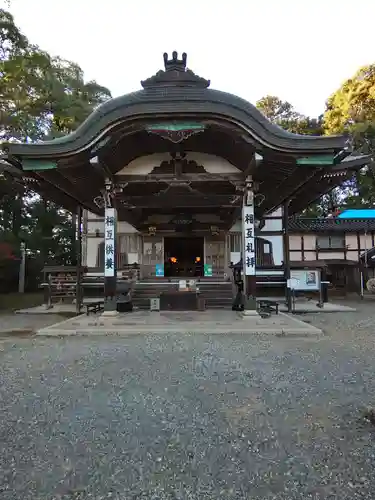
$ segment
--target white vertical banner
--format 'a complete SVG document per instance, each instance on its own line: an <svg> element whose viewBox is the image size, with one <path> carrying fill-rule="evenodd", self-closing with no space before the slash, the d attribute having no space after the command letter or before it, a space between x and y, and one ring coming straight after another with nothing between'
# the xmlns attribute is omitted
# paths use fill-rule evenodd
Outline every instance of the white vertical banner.
<svg viewBox="0 0 375 500"><path fill-rule="evenodd" d="M116 274L116 250L115 246L116 242L116 234L117 218L116 209L112 208L105 208L105 225L104 232L105 236L104 267L104 273L105 277L114 277Z"/></svg>
<svg viewBox="0 0 375 500"><path fill-rule="evenodd" d="M243 249L243 253L244 263L243 267L245 272L245 275L250 276L254 276L256 273L256 262L255 239L254 209L254 205L250 205L248 206L244 205L243 208L242 219L243 241L244 248Z"/></svg>

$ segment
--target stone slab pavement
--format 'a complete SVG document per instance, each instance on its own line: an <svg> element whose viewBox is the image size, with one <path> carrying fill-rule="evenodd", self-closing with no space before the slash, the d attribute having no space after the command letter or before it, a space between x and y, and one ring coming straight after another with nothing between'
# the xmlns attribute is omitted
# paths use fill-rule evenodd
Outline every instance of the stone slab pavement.
<svg viewBox="0 0 375 500"><path fill-rule="evenodd" d="M335 312L348 312L353 311L356 309L343 304L329 302L325 304L323 308L319 308L317 305L317 300L298 299L295 304L295 313L303 313L318 312L322 313ZM74 315L76 311L75 304L54 304L53 308L48 309L45 305L41 305L16 311L17 314L43 315L48 314L48 315L65 314L69 313ZM279 309L283 312L287 312L287 308L283 301L283 299L279 297L267 297L267 299L279 302ZM85 299L84 302L90 302L94 299Z"/></svg>
<svg viewBox="0 0 375 500"><path fill-rule="evenodd" d="M8 313L10 314L0 314L0 336L6 336L12 334L30 334L35 333L39 328L47 327L60 322L65 318L57 314L49 315L27 315Z"/></svg>
<svg viewBox="0 0 375 500"><path fill-rule="evenodd" d="M75 303L55 303L52 307L48 308L46 304L43 304L36 306L24 309L17 310L15 314L46 315L58 315L60 314L65 315L70 314L74 315L76 312L76 307ZM83 301L83 310L86 304L98 300L104 302L104 299L86 298Z"/></svg>
<svg viewBox="0 0 375 500"><path fill-rule="evenodd" d="M129 335L178 332L183 333L225 334L229 333L248 334L300 335L318 335L322 333L319 329L292 316L282 313L263 319L259 315L243 317L241 313L224 310L209 310L204 312L161 312L139 311L121 314L115 317L104 317L100 315L84 315L66 320L60 323L38 330L37 335L51 336L74 335Z"/></svg>
<svg viewBox="0 0 375 500"><path fill-rule="evenodd" d="M294 312L298 314L315 313L327 313L350 312L355 312L356 308L352 306L348 306L347 304L337 303L333 303L329 302L324 304L322 308L317 305L317 300L303 301L297 301L294 308ZM286 312L287 308L284 304L280 304L280 311Z"/></svg>

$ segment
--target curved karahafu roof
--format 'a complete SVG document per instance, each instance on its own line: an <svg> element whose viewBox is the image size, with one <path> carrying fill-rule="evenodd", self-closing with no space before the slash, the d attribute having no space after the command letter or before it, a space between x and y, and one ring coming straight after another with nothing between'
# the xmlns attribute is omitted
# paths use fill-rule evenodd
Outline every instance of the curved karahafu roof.
<svg viewBox="0 0 375 500"><path fill-rule="evenodd" d="M186 67L186 53L179 59L175 51L170 59L164 53L164 69L142 82L141 90L108 101L96 109L76 131L64 137L36 144L8 144L5 161L22 176L32 179L34 188L69 209L81 205L93 212L102 213L102 209L95 200L99 198L106 177L126 186L126 193L118 194L121 217L137 227L148 221L147 214L179 208L184 211L196 212L198 205L211 213L222 210L223 227L229 227L238 215L242 200L236 189L248 175L252 176L262 195L257 209L259 214L268 213L286 201L290 202L290 213L298 213L310 203L340 184L369 161L367 157L351 157L346 138L342 136L317 137L290 133L273 124L252 104L236 96L210 88L210 82L198 76ZM187 152L205 153L225 158L239 171L230 178L207 176L204 167L186 162ZM150 176L118 175L134 158L155 153L162 153L171 156L167 166L155 165ZM175 173L184 183L185 194L181 194L181 186L170 186ZM182 177L177 165L185 164ZM207 206L202 207L202 198Z"/></svg>
<svg viewBox="0 0 375 500"><path fill-rule="evenodd" d="M254 106L245 100L232 94L209 88L210 82L198 76L186 67L186 54L179 60L175 51L170 61L164 53L164 68L153 76L141 82L143 89L108 101L96 109L77 130L67 136L36 144L12 144L9 148L10 154L30 157L63 156L91 149L99 141L120 123L131 122L147 117L151 120L156 120L167 116L169 120L191 117L204 120L214 117L220 122L234 125L243 130L244 135L248 135L249 141L253 140L260 148L264 147L282 152L314 154L340 151L345 147L346 139L340 136L319 137L293 134L273 124Z"/></svg>

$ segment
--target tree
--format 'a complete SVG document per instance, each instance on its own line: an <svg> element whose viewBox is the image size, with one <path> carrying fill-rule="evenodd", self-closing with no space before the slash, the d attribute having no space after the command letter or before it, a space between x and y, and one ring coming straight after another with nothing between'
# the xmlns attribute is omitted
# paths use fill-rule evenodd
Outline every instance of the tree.
<svg viewBox="0 0 375 500"><path fill-rule="evenodd" d="M276 96L267 95L256 102L256 107L273 123L290 132L305 135L322 135L322 116L316 119L314 118L307 117L297 112L289 102L283 101Z"/></svg>
<svg viewBox="0 0 375 500"><path fill-rule="evenodd" d="M111 97L110 91L93 81L85 82L82 70L78 65L60 58L53 58L36 46L30 44L14 24L13 17L6 11L0 9L0 122L1 126L0 139L9 140L33 141L68 133L75 129L92 111L96 107Z"/></svg>
<svg viewBox="0 0 375 500"><path fill-rule="evenodd" d="M338 90L328 98L324 121L324 130L326 134L351 134L356 151L374 156L375 150L375 63L359 69L353 77L344 82ZM341 203L347 207L375 207L375 165L372 160L369 165L355 176L350 183L351 188L349 194Z"/></svg>
<svg viewBox="0 0 375 500"><path fill-rule="evenodd" d="M328 98L326 111L324 115L324 126L326 133L330 134L341 133L355 129L357 125L360 125L363 132L363 126L374 124L375 110L375 64L360 68L354 76L343 83L339 89Z"/></svg>
<svg viewBox="0 0 375 500"><path fill-rule="evenodd" d="M294 119L298 119L300 115L294 109L292 105L288 102L282 100L276 96L267 95L256 102L256 106L271 122L277 123Z"/></svg>
<svg viewBox="0 0 375 500"><path fill-rule="evenodd" d="M52 262L56 265L75 265L75 249L73 243L75 235L75 229L72 223L72 217L63 209L54 203L38 197L28 208L27 216L29 220L27 227L28 234L24 235L28 242L28 249L30 253L46 262Z"/></svg>
<svg viewBox="0 0 375 500"><path fill-rule="evenodd" d="M99 105L111 97L110 91L93 81L85 82L82 69L75 63L59 58L55 58L29 42L17 27L11 14L0 8L0 142L19 141L36 141L67 134L72 131ZM72 254L74 235L71 215L48 200L44 200L26 188L21 182L0 178L0 241L8 242L18 249L21 240L26 240L29 253L35 256L43 255L48 256L55 262L61 264L72 264L75 258Z"/></svg>

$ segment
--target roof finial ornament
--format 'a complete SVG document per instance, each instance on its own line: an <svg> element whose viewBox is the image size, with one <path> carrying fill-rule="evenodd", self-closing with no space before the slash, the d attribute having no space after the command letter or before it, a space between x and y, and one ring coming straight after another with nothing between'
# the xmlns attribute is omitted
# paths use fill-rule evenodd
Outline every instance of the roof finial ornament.
<svg viewBox="0 0 375 500"><path fill-rule="evenodd" d="M180 60L178 57L178 52L173 50L171 59L168 58L168 52L163 53L164 67L166 69L159 71L151 77L141 82L143 89L161 87L194 87L203 89L209 87L210 81L198 76L194 72L187 68L187 54L183 52Z"/></svg>
<svg viewBox="0 0 375 500"><path fill-rule="evenodd" d="M168 54L166 51L163 55L165 71L168 71L176 69L182 71L186 71L187 58L187 54L186 53L182 53L182 59L178 60L178 52L173 50L172 55L172 59L168 59Z"/></svg>

